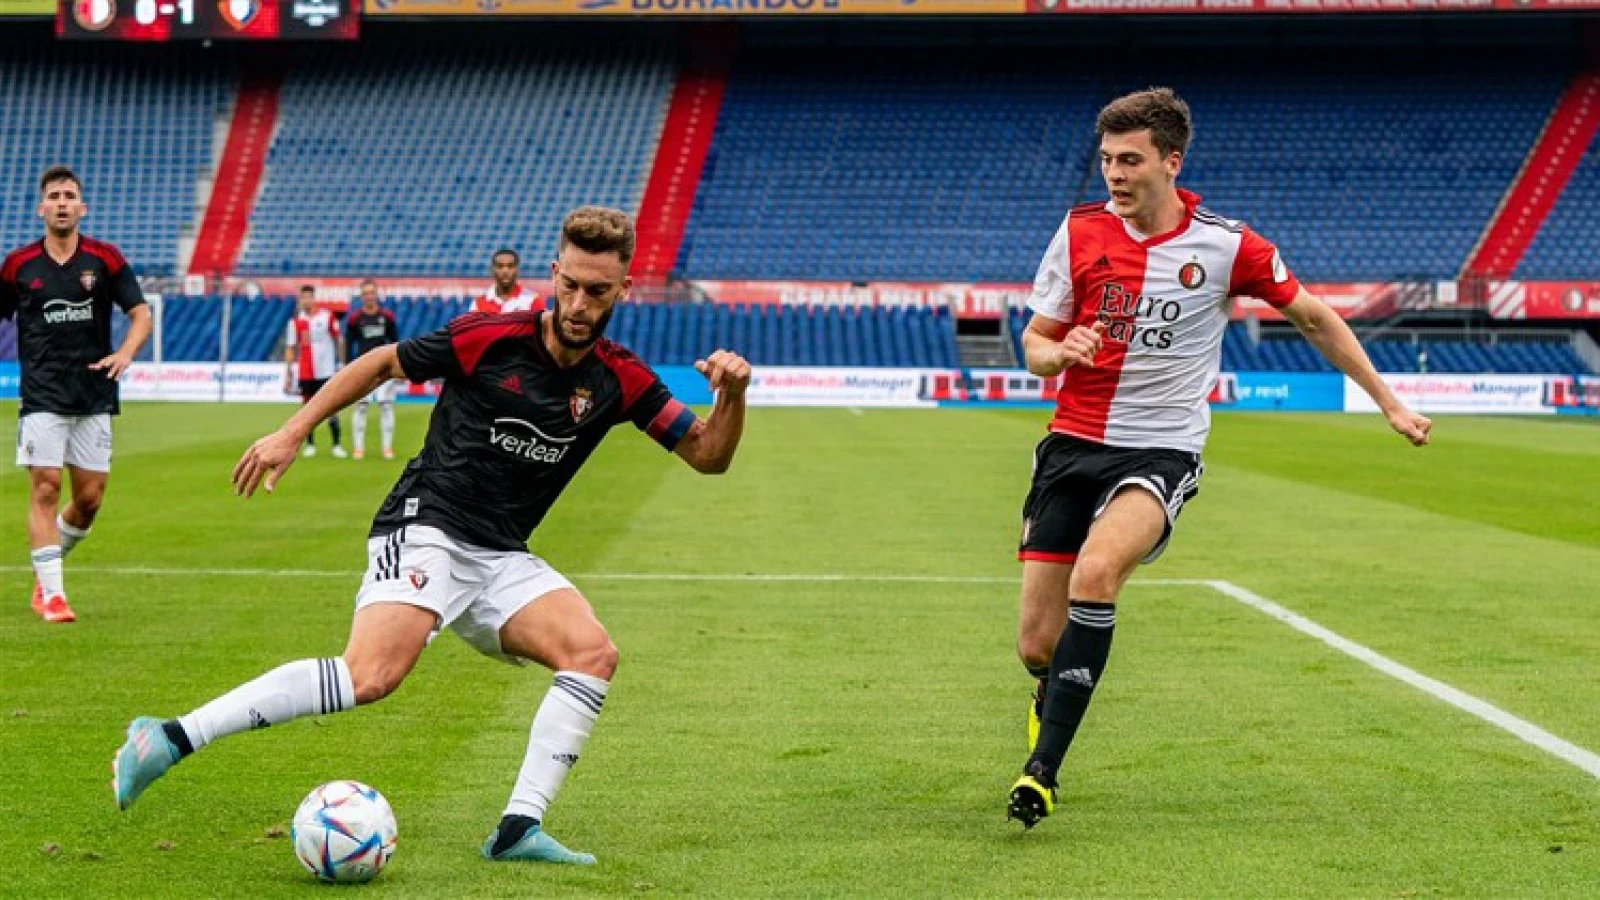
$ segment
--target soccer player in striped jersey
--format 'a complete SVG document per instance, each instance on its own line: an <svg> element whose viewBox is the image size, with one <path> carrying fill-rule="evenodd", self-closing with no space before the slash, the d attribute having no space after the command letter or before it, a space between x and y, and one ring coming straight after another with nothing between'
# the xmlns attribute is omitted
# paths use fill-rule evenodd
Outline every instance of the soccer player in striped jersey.
<svg viewBox="0 0 1600 900"><path fill-rule="evenodd" d="M1008 814L1030 828L1054 810L1060 766L1107 664L1121 588L1141 562L1152 562L1164 550L1183 505L1197 493L1203 468L1200 457L1210 426L1207 397L1218 376L1229 305L1237 297L1259 298L1281 311L1317 350L1372 397L1395 431L1417 447L1427 443L1432 422L1403 405L1381 379L1345 321L1297 282L1273 245L1245 225L1206 210L1196 195L1176 187L1192 131L1188 106L1169 89L1149 89L1118 98L1099 113L1100 162L1110 201L1077 207L1067 215L1043 257L1029 302L1033 314L1023 336L1027 367L1034 375L1064 376L1049 434L1036 448L1031 489L1025 502L1019 556L1023 563L1018 655L1037 683L1030 711L1030 755L1009 797Z"/></svg>
<svg viewBox="0 0 1600 900"><path fill-rule="evenodd" d="M495 314L544 310L545 304L537 292L521 283L519 279L520 257L514 249L501 248L491 256L491 270L494 282L490 291L474 300L471 312Z"/></svg>
<svg viewBox="0 0 1600 900"><path fill-rule="evenodd" d="M440 332L376 348L349 365L278 431L254 443L234 470L235 489L248 497L260 485L270 491L294 461L297 447L318 420L360 399L387 379L444 380L422 451L410 462L376 515L369 536L369 562L343 656L290 662L176 719L137 718L114 761L114 791L123 809L180 759L217 739L256 727L376 702L398 688L433 635L447 626L486 656L519 664L531 660L556 672L532 723L526 754L503 817L481 850L488 859L593 864L592 855L569 851L542 829L546 809L584 748L609 690L619 653L587 600L560 572L528 551L527 539L608 433L629 422L702 474L726 472L741 438L750 366L736 354L720 349L696 363L716 395L710 415L703 421L676 399L642 360L602 336L615 306L632 288L626 271L636 246L633 225L621 211L586 206L567 215L553 265L555 308L540 312L461 316Z"/></svg>
<svg viewBox="0 0 1600 900"><path fill-rule="evenodd" d="M346 348L342 340L338 317L329 310L317 307L314 286L308 284L301 287L298 294L296 315L287 323L284 343L285 371L285 393L292 393L297 386L302 403L308 403L323 387L345 361ZM340 422L336 413L327 419L332 438L332 455L341 459L348 455L342 446ZM303 453L306 457L315 456L314 427L306 435Z"/></svg>

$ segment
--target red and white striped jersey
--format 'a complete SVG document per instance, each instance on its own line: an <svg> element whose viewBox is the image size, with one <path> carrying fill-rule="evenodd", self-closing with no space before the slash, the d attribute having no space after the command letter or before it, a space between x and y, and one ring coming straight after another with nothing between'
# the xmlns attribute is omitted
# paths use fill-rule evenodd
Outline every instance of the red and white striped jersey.
<svg viewBox="0 0 1600 900"><path fill-rule="evenodd" d="M499 299L492 288L484 295L475 300L470 312L497 314L532 311L541 311L545 308L542 299L536 291L518 283L511 298L503 301Z"/></svg>
<svg viewBox="0 0 1600 900"><path fill-rule="evenodd" d="M1243 224L1223 218L1198 205L1200 197L1180 189L1185 211L1181 224L1171 232L1150 237L1139 234L1106 203L1075 207L1061 224L1040 265L1028 304L1034 313L1074 326L1091 326L1098 318L1108 326L1094 367L1073 366L1066 371L1050 430L1113 446L1202 451L1210 428L1209 392L1217 379L1230 299L1241 296L1254 297L1281 309L1294 300L1301 286L1284 265L1275 247Z"/></svg>
<svg viewBox="0 0 1600 900"><path fill-rule="evenodd" d="M297 350L297 379L302 381L328 379L335 374L337 367L337 345L340 335L340 328L337 317L327 309L317 309L309 314L297 313L288 324L285 337L286 347Z"/></svg>

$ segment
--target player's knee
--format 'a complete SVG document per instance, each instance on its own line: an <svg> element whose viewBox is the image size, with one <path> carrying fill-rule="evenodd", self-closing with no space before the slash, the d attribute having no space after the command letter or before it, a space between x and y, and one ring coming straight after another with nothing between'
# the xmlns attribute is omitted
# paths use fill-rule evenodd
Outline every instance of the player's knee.
<svg viewBox="0 0 1600 900"><path fill-rule="evenodd" d="M1115 602L1126 574L1118 562L1100 554L1080 555L1072 575L1070 592L1073 599Z"/></svg>
<svg viewBox="0 0 1600 900"><path fill-rule="evenodd" d="M73 498L73 505L80 516L87 520L92 520L100 510L104 497L104 488L96 486L77 492Z"/></svg>
<svg viewBox="0 0 1600 900"><path fill-rule="evenodd" d="M61 486L59 475L54 476L47 475L36 478L32 483L31 492L33 502L37 505L54 508L59 501Z"/></svg>
<svg viewBox="0 0 1600 900"><path fill-rule="evenodd" d="M619 660L619 651L615 645L603 631L596 638L586 642L571 652L566 663L561 668L608 680L612 678L618 666Z"/></svg>

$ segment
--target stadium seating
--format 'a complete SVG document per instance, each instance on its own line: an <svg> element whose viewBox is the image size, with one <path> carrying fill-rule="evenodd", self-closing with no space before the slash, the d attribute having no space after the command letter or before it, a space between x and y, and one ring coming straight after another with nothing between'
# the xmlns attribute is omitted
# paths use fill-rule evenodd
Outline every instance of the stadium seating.
<svg viewBox="0 0 1600 900"><path fill-rule="evenodd" d="M637 44L595 51L535 44L497 45L478 54L455 44L418 42L404 51L405 65L395 65L395 57L339 45L301 53L282 88L280 126L269 154L265 179L239 268L245 274L408 275L481 275L494 248L509 245L541 258L552 253L562 214L586 202L634 209L642 193L661 122L676 69L665 44Z"/></svg>
<svg viewBox="0 0 1600 900"><path fill-rule="evenodd" d="M1453 277L1478 237L1566 81L1566 69L1534 61L1518 72L1477 71L1465 80L1461 59L1372 61L1365 72L1346 71L1334 82L1316 59L1216 59L1164 72L1141 59L1138 69L1044 58L884 52L832 54L826 67L765 49L742 56L732 76L677 268L690 278L1027 280L1067 206L1103 197L1095 161L1092 123L1099 104L1130 85L1167 82L1179 88L1194 109L1198 129L1183 179L1216 211L1248 221L1283 247L1285 257L1303 279L1382 280L1406 276Z"/></svg>
<svg viewBox="0 0 1600 900"><path fill-rule="evenodd" d="M90 214L82 226L85 232L118 245L139 275L172 275L177 269L181 231L196 223L196 188L212 161L214 127L229 107L235 79L227 55L200 53L199 48L161 47L156 65L155 48L133 48L110 45L56 45L5 41L0 49L0 157L4 160L6 177L0 184L0 245L7 249L38 238L43 228L36 214L39 175L52 164L68 164L83 178Z"/></svg>
<svg viewBox="0 0 1600 900"><path fill-rule="evenodd" d="M1515 272L1515 278L1526 280L1600 279L1600 196L1600 135L1591 144Z"/></svg>

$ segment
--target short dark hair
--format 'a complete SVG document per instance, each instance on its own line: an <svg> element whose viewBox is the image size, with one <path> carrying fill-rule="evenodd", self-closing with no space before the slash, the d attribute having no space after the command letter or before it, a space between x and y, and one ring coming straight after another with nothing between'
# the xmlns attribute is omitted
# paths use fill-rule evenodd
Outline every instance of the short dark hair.
<svg viewBox="0 0 1600 900"><path fill-rule="evenodd" d="M516 250L506 247L501 247L494 252L491 257L492 262L505 254L511 256L514 263L520 264L520 257Z"/></svg>
<svg viewBox="0 0 1600 900"><path fill-rule="evenodd" d="M369 285L373 286L376 289L378 285L374 279L370 278L364 278L358 285L358 290L362 289Z"/></svg>
<svg viewBox="0 0 1600 900"><path fill-rule="evenodd" d="M50 184L61 181L72 181L81 194L82 190L82 182L72 169L63 165L50 166L41 176L39 183L39 188L41 195Z"/></svg>
<svg viewBox="0 0 1600 900"><path fill-rule="evenodd" d="M1152 142L1163 158L1173 152L1186 153L1192 136L1192 121L1189 107L1172 89L1163 87L1154 87L1117 98L1102 109L1097 118L1097 136L1103 138L1106 134L1121 135L1146 129L1150 130Z"/></svg>
<svg viewBox="0 0 1600 900"><path fill-rule="evenodd" d="M584 206L573 210L564 218L558 252L571 245L592 254L616 253L624 265L628 264L634 255L636 238L633 225L628 215L620 210L596 206Z"/></svg>
<svg viewBox="0 0 1600 900"><path fill-rule="evenodd" d="M315 286L311 284L302 284L298 290L300 294L309 293L315 294L316 290Z"/></svg>

